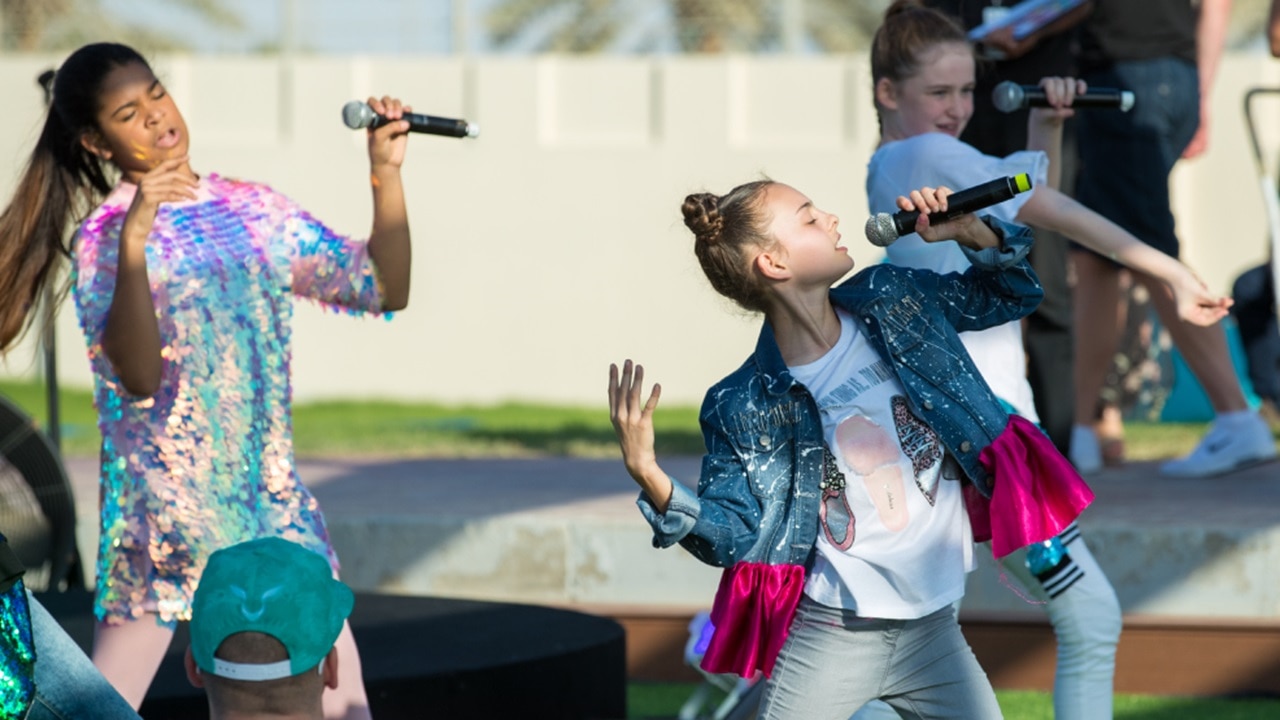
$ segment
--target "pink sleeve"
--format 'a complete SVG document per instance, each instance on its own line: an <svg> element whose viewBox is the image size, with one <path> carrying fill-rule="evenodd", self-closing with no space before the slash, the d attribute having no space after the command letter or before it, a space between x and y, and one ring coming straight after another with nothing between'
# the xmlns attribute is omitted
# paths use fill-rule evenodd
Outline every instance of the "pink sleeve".
<svg viewBox="0 0 1280 720"><path fill-rule="evenodd" d="M369 313L382 313L382 291L376 267L368 252L367 241L355 239L336 233L284 195L274 193L275 211L273 220L276 224L269 234L270 251L277 267L282 273L286 288L295 295L311 299L334 308Z"/></svg>
<svg viewBox="0 0 1280 720"><path fill-rule="evenodd" d="M112 364L103 349L103 338L116 284L119 238L125 214L125 207L112 208L104 207L91 215L79 228L73 240L72 249L71 287L79 324L86 341L91 371L121 397L130 397L130 393L124 389ZM152 281L151 288L153 302L156 308L167 308L168 298L164 284ZM162 339L173 337L170 314L159 310L157 316ZM163 373L169 373L169 364L166 357Z"/></svg>

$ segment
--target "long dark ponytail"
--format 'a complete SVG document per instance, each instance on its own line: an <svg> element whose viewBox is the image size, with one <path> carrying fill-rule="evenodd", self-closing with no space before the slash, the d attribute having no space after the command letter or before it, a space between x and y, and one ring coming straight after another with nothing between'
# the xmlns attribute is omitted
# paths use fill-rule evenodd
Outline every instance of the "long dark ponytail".
<svg viewBox="0 0 1280 720"><path fill-rule="evenodd" d="M106 165L82 146L80 137L97 126L98 99L103 81L112 70L135 62L147 66L145 59L129 46L111 43L96 43L79 48L61 65L53 79L51 100L41 133L8 207L0 215L0 354L10 349L30 325L31 310L56 272L59 260L70 256L67 228L72 215L86 211L93 202L111 190Z"/></svg>

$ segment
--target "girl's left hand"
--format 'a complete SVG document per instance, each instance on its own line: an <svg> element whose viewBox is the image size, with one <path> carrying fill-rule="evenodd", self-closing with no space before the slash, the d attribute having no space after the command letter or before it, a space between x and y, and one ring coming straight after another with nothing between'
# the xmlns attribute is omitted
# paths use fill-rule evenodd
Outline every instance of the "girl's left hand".
<svg viewBox="0 0 1280 720"><path fill-rule="evenodd" d="M1051 107L1043 108L1036 108L1031 111L1032 117L1041 122L1052 125L1059 125L1068 118L1074 116L1074 111L1071 107L1076 97L1084 94L1087 90L1087 83L1083 80L1067 77L1043 77L1039 84L1044 91L1047 99Z"/></svg>
<svg viewBox="0 0 1280 720"><path fill-rule="evenodd" d="M1179 317L1184 321L1198 326L1211 326L1225 317L1233 303L1233 299L1213 295L1199 278L1188 269L1177 283L1171 285Z"/></svg>
<svg viewBox="0 0 1280 720"><path fill-rule="evenodd" d="M373 111L393 121L378 128L367 130L368 150L371 167L375 170L384 167L399 169L403 163L408 140L409 122L401 119L405 113L411 112L411 108L395 98L385 96L380 99L371 97L366 101Z"/></svg>

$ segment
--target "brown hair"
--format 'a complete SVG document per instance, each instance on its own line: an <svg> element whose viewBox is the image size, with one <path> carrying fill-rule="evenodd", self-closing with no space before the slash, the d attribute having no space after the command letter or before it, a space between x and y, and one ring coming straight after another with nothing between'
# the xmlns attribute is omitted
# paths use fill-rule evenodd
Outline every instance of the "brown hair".
<svg viewBox="0 0 1280 720"><path fill-rule="evenodd" d="M895 0L885 11L884 19L874 36L871 49L871 65L874 99L874 88L883 77L898 83L917 74L922 53L935 46L946 43L968 44L967 34L955 19L937 10L923 6L916 0Z"/></svg>
<svg viewBox="0 0 1280 720"><path fill-rule="evenodd" d="M71 255L66 236L68 222L74 213L86 211L92 202L111 190L104 164L80 144L81 134L96 127L99 91L107 75L118 67L134 63L147 64L140 54L126 46L107 42L83 46L68 57L53 77L51 102L39 138L8 207L0 215L0 354L12 347L30 324L31 309L54 274L59 260Z"/></svg>
<svg viewBox="0 0 1280 720"><path fill-rule="evenodd" d="M772 247L776 242L767 232L767 218L762 207L763 192L775 182L766 178L737 186L721 197L711 193L697 193L686 196L681 208L685 224L695 236L695 253L706 276L716 291L748 310L762 312L765 308L764 288L750 268L753 249Z"/></svg>

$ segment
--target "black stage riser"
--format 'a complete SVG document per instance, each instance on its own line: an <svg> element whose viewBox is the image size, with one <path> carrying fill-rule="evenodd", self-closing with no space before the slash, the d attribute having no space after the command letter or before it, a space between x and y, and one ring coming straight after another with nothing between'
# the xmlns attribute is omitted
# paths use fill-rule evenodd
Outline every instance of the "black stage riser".
<svg viewBox="0 0 1280 720"><path fill-rule="evenodd" d="M373 715L378 720L441 718L487 720L510 717L574 720L609 720L625 718L625 641L622 627L612 619L534 606L446 599L358 594L351 622L360 651L363 673ZM180 626L140 712L145 720L207 720L204 692L189 685L181 660L189 639L184 624ZM84 649L89 647L92 636L91 601L87 593L37 594L41 601Z"/></svg>

